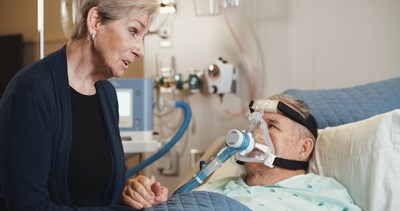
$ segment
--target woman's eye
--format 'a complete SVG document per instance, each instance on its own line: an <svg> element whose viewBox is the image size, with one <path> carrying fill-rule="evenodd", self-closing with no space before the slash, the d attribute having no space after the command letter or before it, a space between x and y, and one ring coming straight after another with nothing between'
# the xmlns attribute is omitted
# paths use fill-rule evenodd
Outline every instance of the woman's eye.
<svg viewBox="0 0 400 211"><path fill-rule="evenodd" d="M138 35L138 31L136 30L138 29L133 28L129 29L129 31L130 32L132 36L137 37Z"/></svg>

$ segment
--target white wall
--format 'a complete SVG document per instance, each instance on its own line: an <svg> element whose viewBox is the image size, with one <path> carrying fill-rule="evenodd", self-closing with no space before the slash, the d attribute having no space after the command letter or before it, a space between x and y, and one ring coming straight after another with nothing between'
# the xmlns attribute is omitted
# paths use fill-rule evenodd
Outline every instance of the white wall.
<svg viewBox="0 0 400 211"><path fill-rule="evenodd" d="M400 76L400 1L396 0L284 0L242 0L239 8L229 9L227 13L254 67L259 73L258 82L262 85L257 97L263 97L278 93L290 88L314 89L347 87ZM235 64L243 64L244 62L236 44L230 34L222 16L199 17L194 15L193 0L180 0L178 4L178 13L168 21L173 25L172 48L159 48L159 37L149 36L146 40L145 66L146 76L155 76L155 59L157 54L176 56L176 71L188 75L191 68L203 69L221 56ZM159 176L152 166L148 168L147 174L153 174L173 191L176 185L189 170L189 148L206 149L216 137L223 135L230 129L235 128L241 129L247 125L244 117L231 118L224 114L219 106L217 97L197 94L188 97L193 112L195 129L190 132L187 143L181 156L179 177ZM227 101L231 104L231 109L239 110L242 102L235 96L229 96Z"/></svg>
<svg viewBox="0 0 400 211"><path fill-rule="evenodd" d="M203 69L207 67L215 61L221 56L233 63L237 63L240 59L237 48L235 44L230 36L222 16L211 16L199 17L194 15L193 1L185 0L183 1L178 1L178 12L175 16L170 18L173 34L172 40L173 44L171 48L160 48L159 45L160 38L156 36L148 36L145 40L145 75L152 78L156 73L156 55L160 54L166 57L173 54L176 58L176 68L177 72L182 73L187 77L190 72L191 68ZM180 156L180 172L178 177L164 176L158 175L154 168L155 165L149 166L147 170L152 170L146 174L154 174L163 184L167 184L171 191L190 169L190 164L189 149L194 148L204 150L218 137L225 134L229 129L236 128L242 128L246 122L245 117L233 118L228 118L219 107L217 96L204 96L200 94L193 94L188 97L193 114L192 123L189 129L188 142ZM227 96L232 100L229 102L236 102L240 100L234 96ZM231 109L236 110L240 110L241 106L236 103ZM167 124L175 125L175 122L166 120ZM236 17L240 17L238 11L239 10L235 10ZM182 144L177 148L182 148Z"/></svg>

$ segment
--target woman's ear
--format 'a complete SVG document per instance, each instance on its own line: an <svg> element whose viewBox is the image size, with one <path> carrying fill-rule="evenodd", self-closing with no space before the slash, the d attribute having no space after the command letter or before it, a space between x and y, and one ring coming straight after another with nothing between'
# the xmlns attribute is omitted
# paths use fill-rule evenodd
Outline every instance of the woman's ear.
<svg viewBox="0 0 400 211"><path fill-rule="evenodd" d="M91 34L95 34L95 36L97 32L101 22L100 22L101 20L98 7L92 7L88 12L87 18L86 22L87 20L88 33Z"/></svg>
<svg viewBox="0 0 400 211"><path fill-rule="evenodd" d="M310 154L311 156L314 146L314 142L311 138L307 137L304 138L300 140L300 146L298 154L298 160L304 161L308 161L310 158Z"/></svg>

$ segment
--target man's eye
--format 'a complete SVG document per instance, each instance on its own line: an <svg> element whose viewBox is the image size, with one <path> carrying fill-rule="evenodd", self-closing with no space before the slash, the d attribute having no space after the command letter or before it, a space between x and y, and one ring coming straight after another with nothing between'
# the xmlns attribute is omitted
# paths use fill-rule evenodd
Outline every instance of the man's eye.
<svg viewBox="0 0 400 211"><path fill-rule="evenodd" d="M268 128L270 129L273 128L277 129L279 128L275 126L277 125L272 124L268 124Z"/></svg>

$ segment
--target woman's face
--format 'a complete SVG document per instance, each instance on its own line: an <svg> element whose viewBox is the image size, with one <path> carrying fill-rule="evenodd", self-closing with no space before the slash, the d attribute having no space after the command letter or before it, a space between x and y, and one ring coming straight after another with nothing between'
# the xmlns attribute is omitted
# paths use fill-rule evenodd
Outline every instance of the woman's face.
<svg viewBox="0 0 400 211"><path fill-rule="evenodd" d="M118 77L122 76L127 69L129 64L133 62L135 58L142 57L144 52L143 47L143 37L148 31L149 25L148 20L148 16L146 13L137 11L132 11L129 15L124 18L114 21L108 22L99 26L94 43L95 58L96 58L95 64L96 68L102 72L105 76L105 78Z"/></svg>

